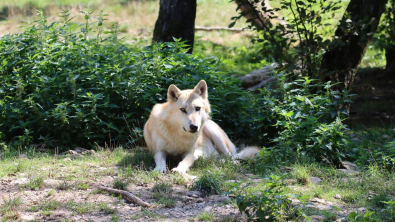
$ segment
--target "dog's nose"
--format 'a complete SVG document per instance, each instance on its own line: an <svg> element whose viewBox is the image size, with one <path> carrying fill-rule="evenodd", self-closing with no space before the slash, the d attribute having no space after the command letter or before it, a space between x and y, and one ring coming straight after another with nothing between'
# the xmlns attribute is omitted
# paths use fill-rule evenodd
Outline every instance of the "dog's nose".
<svg viewBox="0 0 395 222"><path fill-rule="evenodd" d="M190 127L191 132L196 132L198 130L198 126L191 124Z"/></svg>

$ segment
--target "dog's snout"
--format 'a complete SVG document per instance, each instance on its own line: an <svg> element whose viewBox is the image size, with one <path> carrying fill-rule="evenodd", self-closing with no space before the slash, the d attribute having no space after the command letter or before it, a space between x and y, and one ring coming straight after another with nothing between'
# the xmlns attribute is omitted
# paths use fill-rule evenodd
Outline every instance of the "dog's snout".
<svg viewBox="0 0 395 222"><path fill-rule="evenodd" d="M197 126L193 124L191 124L190 127L190 131L192 132L196 132L198 130L198 126Z"/></svg>

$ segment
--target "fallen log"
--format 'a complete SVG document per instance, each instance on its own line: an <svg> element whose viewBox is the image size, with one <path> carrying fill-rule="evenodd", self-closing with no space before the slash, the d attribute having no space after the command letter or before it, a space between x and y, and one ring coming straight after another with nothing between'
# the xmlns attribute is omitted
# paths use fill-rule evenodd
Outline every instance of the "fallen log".
<svg viewBox="0 0 395 222"><path fill-rule="evenodd" d="M262 87L263 85L273 81L276 79L272 76L274 75L274 70L273 66L275 66L275 64L271 65L267 65L261 69L257 70L255 70L244 76L240 77L240 81L242 82L242 87L247 88L251 88L250 90L254 91L257 87L254 88L254 86L259 85L258 87Z"/></svg>
<svg viewBox="0 0 395 222"><path fill-rule="evenodd" d="M95 187L101 190L103 190L113 194L119 194L123 196L124 198L137 204L144 207L150 207L152 206L148 203L142 200L136 196L129 192L121 190L114 189L99 185L96 185Z"/></svg>

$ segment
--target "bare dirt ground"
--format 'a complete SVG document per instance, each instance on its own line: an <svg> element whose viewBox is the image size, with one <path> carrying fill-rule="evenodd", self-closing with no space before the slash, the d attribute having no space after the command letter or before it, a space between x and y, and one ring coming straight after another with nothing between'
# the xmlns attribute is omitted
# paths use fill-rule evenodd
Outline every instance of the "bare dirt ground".
<svg viewBox="0 0 395 222"><path fill-rule="evenodd" d="M33 220L40 221L157 221L195 221L202 212L211 212L216 218L220 218L224 216L235 218L239 217L238 211L231 203L230 197L226 196L212 195L207 197L203 197L197 192L191 192L187 188L191 181L184 185L173 184L172 189L172 196L175 200L174 206L168 207L158 203L157 199L153 198L153 194L152 190L156 182L151 182L147 183L143 182L132 183L127 186L127 190L152 205L150 208L143 208L120 197L104 192L99 191L93 186L99 184L108 187L113 187L114 180L118 179L119 167L102 167L97 165L89 164L88 169L84 169L85 173L90 175L93 179L89 178L71 182L62 176L55 176L49 179L44 179L43 184L40 188L32 190L28 188L29 183L32 178L25 173L11 174L0 179L0 204L4 204L7 199L11 199L19 197L22 203L18 210L18 216L10 220L29 221ZM66 171L71 174L73 170L60 163L53 166L54 170ZM88 184L90 188L84 189L78 189L78 184ZM46 203L56 203L54 207L46 209ZM162 181L166 180L169 175L162 175ZM49 169L42 169L46 171Z"/></svg>
<svg viewBox="0 0 395 222"><path fill-rule="evenodd" d="M122 167L115 166L110 163L90 163L66 157L60 157L56 162L42 166L35 166L42 171L41 178L46 178L40 186L33 189L31 183L36 177L32 171L25 170L21 173L11 173L0 179L0 205L4 204L7 200L19 198L21 203L17 210L17 214L7 219L11 221L134 221L247 221L246 215L241 215L235 204L234 196L220 195L212 195L204 197L198 191L190 191L189 187L193 183L191 179L184 181L182 185L175 183L171 184L171 197L175 202L169 206L160 202L154 194L154 186L162 182L167 183L174 182L174 174L161 174L150 181L149 171L140 172L140 177L130 178L132 182L127 186L126 190L152 205L148 208L144 208L119 196L97 190L94 185L101 185L112 188L115 180L124 179ZM340 208L336 213L339 222L351 211L364 211L363 207L358 209L320 198L313 198L306 207L323 211L333 211L331 205ZM252 182L254 187L263 181L252 174L242 175L244 181ZM325 217L312 215L313 221L321 221ZM303 206L298 199L291 199L293 205ZM291 188L295 181L288 181ZM24 161L24 156L17 161ZM6 221L7 214L2 220ZM149 177L144 179L144 174Z"/></svg>

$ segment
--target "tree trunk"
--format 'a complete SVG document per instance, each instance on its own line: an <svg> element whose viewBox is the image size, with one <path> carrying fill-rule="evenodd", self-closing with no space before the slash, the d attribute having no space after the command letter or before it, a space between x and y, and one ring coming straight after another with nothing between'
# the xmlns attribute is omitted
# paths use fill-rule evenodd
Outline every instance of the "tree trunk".
<svg viewBox="0 0 395 222"><path fill-rule="evenodd" d="M351 89L354 78L364 54L378 26L381 16L384 11L387 0L351 0L335 33L335 36L339 37L338 41L335 41L334 47L324 54L321 66L321 71L327 75L327 80L331 80L333 82L341 82L344 84L338 84L337 86L339 90L345 89L347 90Z"/></svg>
<svg viewBox="0 0 395 222"><path fill-rule="evenodd" d="M395 45L388 45L386 48L386 54L385 52L386 60L386 69L387 75L392 76L390 77L395 78Z"/></svg>
<svg viewBox="0 0 395 222"><path fill-rule="evenodd" d="M160 9L157 21L156 22L154 30L153 41L158 42L174 42L173 37L177 38L181 38L184 42L185 39L187 44L190 46L188 53L192 53L193 49L194 39L194 32L196 12L196 0L160 0Z"/></svg>

